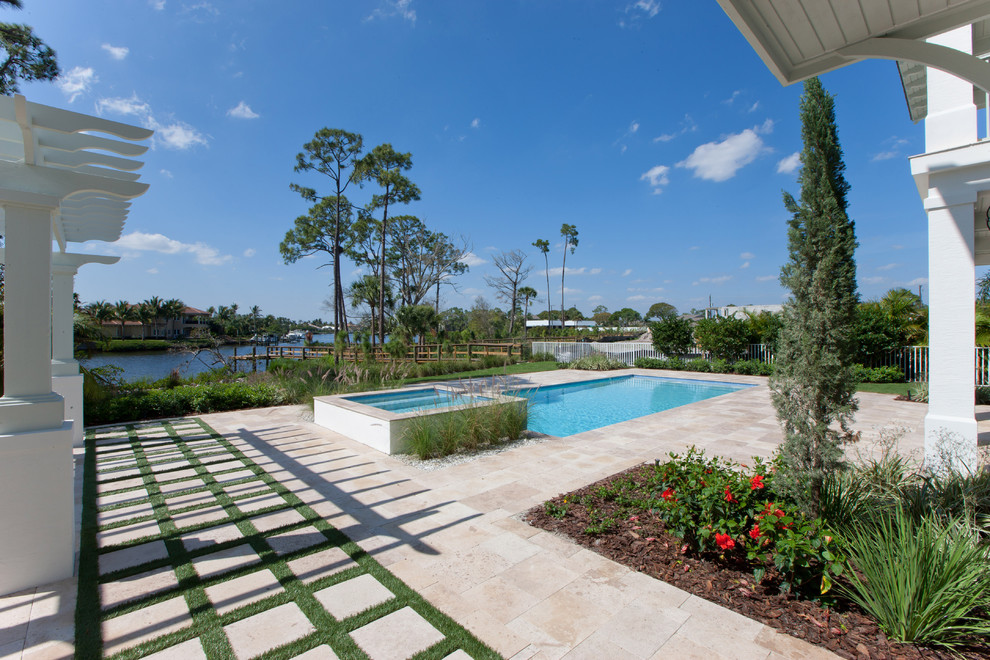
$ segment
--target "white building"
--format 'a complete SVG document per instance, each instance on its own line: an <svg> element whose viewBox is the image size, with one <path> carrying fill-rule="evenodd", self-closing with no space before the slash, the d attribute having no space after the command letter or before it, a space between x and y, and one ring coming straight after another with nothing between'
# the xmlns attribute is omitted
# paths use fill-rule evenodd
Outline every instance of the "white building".
<svg viewBox="0 0 990 660"><path fill-rule="evenodd" d="M974 340L975 265L990 265L990 230L988 226L990 199L990 140L979 138L978 111L987 109L987 93L990 88L990 64L984 59L990 51L990 0L934 0L930 2L890 2L886 0L820 0L798 4L790 0L719 0L720 5L779 81L786 85L869 58L897 60L911 117L925 122L926 152L910 158L911 171L929 220L930 351L929 408L925 423L926 455L937 465L949 448L956 466L976 467L978 436L974 407L975 363Z"/></svg>

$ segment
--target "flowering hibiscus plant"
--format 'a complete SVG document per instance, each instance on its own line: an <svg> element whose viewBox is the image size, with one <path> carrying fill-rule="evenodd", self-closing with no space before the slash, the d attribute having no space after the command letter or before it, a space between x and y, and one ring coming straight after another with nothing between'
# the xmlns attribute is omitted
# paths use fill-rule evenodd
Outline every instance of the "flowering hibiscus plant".
<svg viewBox="0 0 990 660"><path fill-rule="evenodd" d="M755 458L752 467L717 457L706 457L702 451L692 447L683 455L672 453L666 462L656 461L649 479L650 491L654 494L649 507L663 520L668 532L683 539L687 548L700 553L715 553L724 559L744 556L754 568L754 577L760 582L770 566L775 566L781 575L780 588L784 592L796 588L808 589L813 584L824 595L832 586L832 576L841 573L844 560L836 542L817 520L807 518L792 504L774 491L776 466Z"/></svg>

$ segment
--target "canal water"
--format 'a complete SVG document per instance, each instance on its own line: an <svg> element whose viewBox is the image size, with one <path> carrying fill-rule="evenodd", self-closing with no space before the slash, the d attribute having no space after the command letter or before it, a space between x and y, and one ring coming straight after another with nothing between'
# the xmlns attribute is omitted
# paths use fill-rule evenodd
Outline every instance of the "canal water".
<svg viewBox="0 0 990 660"><path fill-rule="evenodd" d="M122 379L129 382L146 379L152 381L167 377L174 369L178 369L181 376L190 377L222 365L214 362L214 356L212 352L203 351L198 354L190 351L140 351L138 352L120 352L94 353L91 357L80 360L80 364L89 368L113 364L123 369ZM218 351L225 359L234 355L235 346L222 346ZM334 334L314 334L314 341L332 343ZM252 346L245 345L236 347L238 355L250 354ZM237 369L251 371L251 362L239 362ZM257 361L257 370L264 370L266 361L261 360ZM299 347L303 344L286 344Z"/></svg>

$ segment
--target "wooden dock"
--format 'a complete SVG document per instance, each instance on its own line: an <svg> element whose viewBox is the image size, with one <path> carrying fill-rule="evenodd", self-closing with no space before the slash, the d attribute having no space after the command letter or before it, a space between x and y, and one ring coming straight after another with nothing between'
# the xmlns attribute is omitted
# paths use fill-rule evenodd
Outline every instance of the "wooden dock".
<svg viewBox="0 0 990 660"><path fill-rule="evenodd" d="M477 360L490 355L496 355L508 357L521 356L523 344L495 342L478 342L450 345L451 353L444 353L442 344L411 345L408 349L406 355L397 360L417 363L458 360ZM280 359L304 360L332 357L334 353L333 346L252 346L250 350L239 354L236 348L233 357L235 361L250 361ZM360 348L352 345L343 351L342 356L343 361L357 362L365 359L364 351ZM371 356L375 361L392 361L397 359L384 351L381 346L374 346Z"/></svg>

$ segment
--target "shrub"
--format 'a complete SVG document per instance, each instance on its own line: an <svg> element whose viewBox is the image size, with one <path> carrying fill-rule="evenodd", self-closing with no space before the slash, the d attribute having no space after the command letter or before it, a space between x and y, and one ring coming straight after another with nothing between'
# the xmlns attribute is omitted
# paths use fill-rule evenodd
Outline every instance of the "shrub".
<svg viewBox="0 0 990 660"><path fill-rule="evenodd" d="M517 440L525 430L527 417L527 407L514 402L497 402L493 404L477 404L444 415L423 415L415 418L406 429L405 436L410 451L422 459L442 457L461 451L473 451L507 441Z"/></svg>
<svg viewBox="0 0 990 660"><path fill-rule="evenodd" d="M816 593L824 594L831 588L832 576L843 573L842 559L836 543L818 521L804 516L794 505L782 500L774 488L775 472L757 458L751 471L718 456L707 460L703 452L692 447L683 457L671 452L668 463L657 461L649 480L653 501L648 504L664 521L669 532L683 539L688 546L700 552L717 552L726 556L743 554L755 565L754 576L761 581L767 565L774 565L782 574L781 590L814 588Z"/></svg>
<svg viewBox="0 0 990 660"><path fill-rule="evenodd" d="M734 370L732 365L726 360L717 359L710 362L710 371L714 373L733 373Z"/></svg>
<svg viewBox="0 0 990 660"><path fill-rule="evenodd" d="M990 387L982 386L976 388L975 395L975 403L978 405L985 405L990 404ZM923 383L919 384L919 391L921 386L924 386L924 398L923 400L927 402L927 383ZM920 393L918 397L920 400Z"/></svg>
<svg viewBox="0 0 990 660"><path fill-rule="evenodd" d="M176 344L166 340L149 339L141 340L111 339L105 345L104 350L108 352L123 352L167 350Z"/></svg>
<svg viewBox="0 0 990 660"><path fill-rule="evenodd" d="M896 366L889 366L869 368L859 364L854 366L854 376L857 381L861 383L867 382L872 383L889 383L904 382L905 376L902 370Z"/></svg>
<svg viewBox="0 0 990 660"><path fill-rule="evenodd" d="M746 375L753 375L768 376L773 373L773 365L755 360L741 360L733 363L733 369L737 374Z"/></svg>
<svg viewBox="0 0 990 660"><path fill-rule="evenodd" d="M626 363L603 354L596 353L579 358L567 364L567 368L583 370L612 370L629 368Z"/></svg>
<svg viewBox="0 0 990 660"><path fill-rule="evenodd" d="M687 371L698 372L712 372L712 365L706 360L701 358L692 360L686 362L684 366Z"/></svg>
<svg viewBox="0 0 990 660"><path fill-rule="evenodd" d="M140 389L117 394L111 398L86 401L84 408L85 424L90 425L179 416L190 414L280 405L288 402L286 395L282 390L271 385L238 382L206 385L182 385L169 389Z"/></svg>
<svg viewBox="0 0 990 660"><path fill-rule="evenodd" d="M693 336L691 322L674 316L670 316L659 321L650 324L653 346L662 354L669 357L683 356L689 352L693 346Z"/></svg>
<svg viewBox="0 0 990 660"><path fill-rule="evenodd" d="M990 621L986 617L990 602L990 559L987 546L978 543L972 530L954 520L941 521L929 516L917 522L899 506L892 514L882 517L877 524L853 528L848 536L849 561L855 569L848 574L848 584L839 586L842 592L866 611L888 636L898 641L943 646L952 648L970 644L984 644L990 632Z"/></svg>
<svg viewBox="0 0 990 660"><path fill-rule="evenodd" d="M548 352L535 352L531 353L528 359L529 362L544 362L551 361L549 362L557 361L555 357L552 353Z"/></svg>
<svg viewBox="0 0 990 660"><path fill-rule="evenodd" d="M497 368L501 368L515 363L515 359L511 357L503 355L483 355L480 361L480 367L484 369Z"/></svg>
<svg viewBox="0 0 990 660"><path fill-rule="evenodd" d="M682 360L678 358L672 358L660 359L643 357L635 360L633 365L639 368L678 370L682 370L686 369L686 363Z"/></svg>
<svg viewBox="0 0 990 660"><path fill-rule="evenodd" d="M703 350L708 352L717 359L734 360L745 354L749 345L749 330L746 322L733 316L724 316L699 320L694 329L694 337L699 347Z"/></svg>

